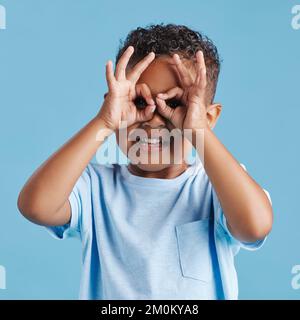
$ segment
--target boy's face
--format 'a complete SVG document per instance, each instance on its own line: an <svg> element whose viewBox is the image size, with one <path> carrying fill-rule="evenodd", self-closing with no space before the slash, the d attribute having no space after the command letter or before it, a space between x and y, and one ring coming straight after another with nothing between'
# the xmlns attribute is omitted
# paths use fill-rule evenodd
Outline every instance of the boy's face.
<svg viewBox="0 0 300 320"><path fill-rule="evenodd" d="M175 127L155 110L154 114L151 120L142 123L138 123L128 127L126 132L122 133L122 128L117 133L117 142L121 149L133 163L137 165L139 169L146 171L159 171L176 164L186 164L184 159L186 159L192 148L191 143L177 130L172 131ZM155 59L142 74L138 80L137 85L142 83L147 85L155 102L158 93L163 93L177 86L180 87L179 80L176 69L171 57L167 56L162 56ZM170 137L171 130L175 138ZM161 139L159 143L154 143L157 139ZM137 158L140 159L140 163L137 164ZM137 136L143 137L141 139L135 137ZM154 140L146 140L151 138Z"/></svg>

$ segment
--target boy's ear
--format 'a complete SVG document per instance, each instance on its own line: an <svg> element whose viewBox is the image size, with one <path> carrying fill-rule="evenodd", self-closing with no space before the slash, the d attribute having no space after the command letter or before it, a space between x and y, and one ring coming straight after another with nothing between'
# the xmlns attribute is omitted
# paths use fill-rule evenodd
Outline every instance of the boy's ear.
<svg viewBox="0 0 300 320"><path fill-rule="evenodd" d="M104 95L104 99L105 99L108 93L105 93Z"/></svg>
<svg viewBox="0 0 300 320"><path fill-rule="evenodd" d="M212 104L207 107L207 114L208 124L211 129L213 129L214 128L221 113L222 109L222 105L218 103L214 103L216 104Z"/></svg>

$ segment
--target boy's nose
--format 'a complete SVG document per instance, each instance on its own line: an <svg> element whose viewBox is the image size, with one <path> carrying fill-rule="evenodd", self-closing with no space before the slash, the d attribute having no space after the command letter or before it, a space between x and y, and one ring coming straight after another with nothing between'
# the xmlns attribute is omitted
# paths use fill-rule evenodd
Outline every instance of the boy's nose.
<svg viewBox="0 0 300 320"><path fill-rule="evenodd" d="M149 120L143 123L143 126L147 126L147 125L152 128L155 128L166 127L167 123L165 118L164 118L156 111L155 110L153 117Z"/></svg>

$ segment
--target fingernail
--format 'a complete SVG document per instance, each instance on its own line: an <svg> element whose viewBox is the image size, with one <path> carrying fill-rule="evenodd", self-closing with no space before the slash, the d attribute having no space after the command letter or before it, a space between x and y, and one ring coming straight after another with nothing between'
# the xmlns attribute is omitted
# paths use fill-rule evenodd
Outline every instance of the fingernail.
<svg viewBox="0 0 300 320"><path fill-rule="evenodd" d="M157 106L152 106L151 109L152 114L155 110L157 108L155 107Z"/></svg>

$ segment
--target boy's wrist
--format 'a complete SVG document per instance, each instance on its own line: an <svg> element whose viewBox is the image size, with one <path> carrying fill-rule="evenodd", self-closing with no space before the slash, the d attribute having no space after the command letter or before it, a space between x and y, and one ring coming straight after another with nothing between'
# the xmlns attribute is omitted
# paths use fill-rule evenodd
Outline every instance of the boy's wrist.
<svg viewBox="0 0 300 320"><path fill-rule="evenodd" d="M200 142L204 141L205 134L209 131L210 133L212 130L209 125L206 125L200 128L193 128L192 130L192 134L190 135L188 135L188 139L192 144L195 148L199 143Z"/></svg>
<svg viewBox="0 0 300 320"><path fill-rule="evenodd" d="M107 114L107 110L111 111L109 113L113 112L112 110L114 105L116 102L111 96L110 94L106 94L105 97L103 104L100 109L97 115L96 116L97 119L103 128L104 129L112 130L114 133L117 129L117 127L114 123L114 121L111 117L111 114L108 118Z"/></svg>
<svg viewBox="0 0 300 320"><path fill-rule="evenodd" d="M94 119L98 124L100 128L115 131L115 130L106 120L101 114L100 111L95 117Z"/></svg>
<svg viewBox="0 0 300 320"><path fill-rule="evenodd" d="M107 137L111 135L115 130L110 127L100 114L97 114L92 121L93 122L94 122L97 128L97 141L102 141Z"/></svg>

